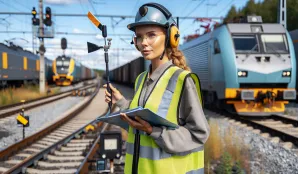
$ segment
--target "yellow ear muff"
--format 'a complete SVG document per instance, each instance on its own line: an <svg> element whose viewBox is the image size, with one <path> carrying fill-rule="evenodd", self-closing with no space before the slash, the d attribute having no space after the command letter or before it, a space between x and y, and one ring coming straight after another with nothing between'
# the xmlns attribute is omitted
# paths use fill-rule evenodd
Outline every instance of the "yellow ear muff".
<svg viewBox="0 0 298 174"><path fill-rule="evenodd" d="M172 26L170 29L170 41L169 39L170 43L170 45L173 49L174 48L178 47L180 38L180 34L179 30L176 26Z"/></svg>

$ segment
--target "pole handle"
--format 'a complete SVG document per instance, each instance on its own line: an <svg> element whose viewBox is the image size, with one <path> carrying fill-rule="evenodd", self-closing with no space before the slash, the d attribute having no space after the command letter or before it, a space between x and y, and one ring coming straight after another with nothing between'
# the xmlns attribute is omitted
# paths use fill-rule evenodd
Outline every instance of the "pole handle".
<svg viewBox="0 0 298 174"><path fill-rule="evenodd" d="M112 98L113 94L109 84L109 80L107 83L107 91L112 95L109 97L111 101L108 103L108 105L111 112L112 104Z"/></svg>
<svg viewBox="0 0 298 174"><path fill-rule="evenodd" d="M105 39L107 36L107 29L106 25L103 25L102 28L102 35Z"/></svg>

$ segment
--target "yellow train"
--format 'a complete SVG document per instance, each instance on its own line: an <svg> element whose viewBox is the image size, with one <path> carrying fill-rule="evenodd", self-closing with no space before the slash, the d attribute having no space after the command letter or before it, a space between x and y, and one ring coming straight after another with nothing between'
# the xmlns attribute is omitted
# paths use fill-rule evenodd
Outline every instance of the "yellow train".
<svg viewBox="0 0 298 174"><path fill-rule="evenodd" d="M73 84L73 83L81 81L95 78L95 72L91 69L88 68L77 62L73 59L64 55L60 56L58 56L53 62L52 68L54 73L53 77L53 81L59 86L67 86Z"/></svg>

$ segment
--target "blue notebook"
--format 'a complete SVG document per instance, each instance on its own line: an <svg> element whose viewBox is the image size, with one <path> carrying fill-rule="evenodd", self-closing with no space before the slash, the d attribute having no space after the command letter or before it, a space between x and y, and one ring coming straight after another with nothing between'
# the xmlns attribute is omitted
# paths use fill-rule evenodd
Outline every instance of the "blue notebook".
<svg viewBox="0 0 298 174"><path fill-rule="evenodd" d="M178 125L171 122L154 113L148 109L146 108L138 107L133 109L120 111L119 112L111 113L110 115L97 118L98 121L100 121L116 125L121 127L127 130L129 126L127 122L122 120L120 117L120 112L123 113L127 113L125 114L131 118L131 119L135 120L134 117L137 116L148 122L153 126L159 127L164 126L168 128L169 129L175 129L179 127Z"/></svg>

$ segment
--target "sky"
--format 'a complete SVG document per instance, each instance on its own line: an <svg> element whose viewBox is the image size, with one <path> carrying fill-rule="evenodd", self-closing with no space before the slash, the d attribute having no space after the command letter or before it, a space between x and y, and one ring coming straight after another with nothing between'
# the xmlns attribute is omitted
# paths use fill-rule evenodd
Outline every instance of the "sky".
<svg viewBox="0 0 298 174"><path fill-rule="evenodd" d="M63 53L60 44L63 37L67 39L67 47L65 54L73 58L89 68L105 70L104 50L99 50L88 54L87 49L87 42L95 43L100 46L104 46L104 41L101 34L101 31L92 24L87 17L88 10L94 14L103 15L135 16L139 7L143 4L150 2L156 2L162 4L171 12L174 17L224 17L227 13L232 5L235 5L237 9L242 7L246 4L248 0L149 0L57 0L43 0L43 9L45 14L45 7L50 7L53 14L86 14L86 17L75 17L51 16L54 23L52 28L56 33L53 38L47 38L44 40L46 49L45 57L52 60ZM107 26L108 38L112 38L111 46L108 52L109 58L109 66L110 70L118 67L137 58L142 55L130 43L132 39L133 32L127 29L128 24L134 22L134 18L107 17L101 16L96 18L103 24ZM20 46L29 51L36 51L39 46L39 41L32 33L33 29L31 19L33 15L18 15L0 14L0 43L6 44L6 41L11 41L15 44ZM39 0L0 0L0 12L25 12L30 13L34 6L39 14ZM199 28L201 24L193 19L179 19L179 28L181 35L180 43L183 44L183 37L191 34L200 33L204 30ZM25 33L7 33L11 31L17 31ZM81 33L89 33L89 35L78 35ZM220 19L214 19L216 21L221 23ZM74 35L64 33L77 33ZM121 34L119 35L109 35L110 34Z"/></svg>

